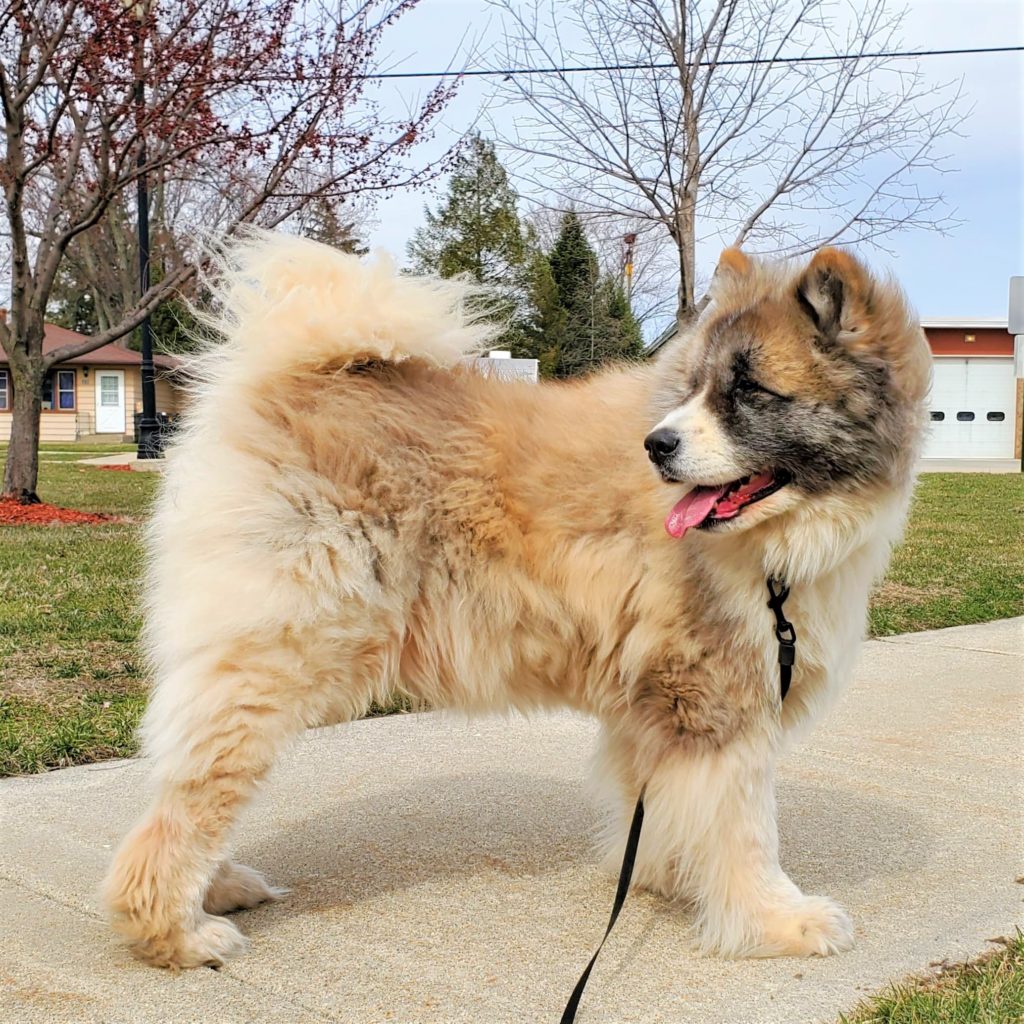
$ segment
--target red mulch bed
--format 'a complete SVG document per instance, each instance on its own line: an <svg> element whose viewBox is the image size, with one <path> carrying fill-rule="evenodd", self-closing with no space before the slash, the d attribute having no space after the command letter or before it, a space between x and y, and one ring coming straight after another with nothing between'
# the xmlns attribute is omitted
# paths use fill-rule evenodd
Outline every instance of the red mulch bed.
<svg viewBox="0 0 1024 1024"><path fill-rule="evenodd" d="M123 471L132 472L132 466L128 464L109 464L107 465L98 465L91 468L109 471Z"/></svg>
<svg viewBox="0 0 1024 1024"><path fill-rule="evenodd" d="M0 525L92 525L109 522L117 518L111 515L91 513L59 507L46 503L24 504L12 499L0 499Z"/></svg>

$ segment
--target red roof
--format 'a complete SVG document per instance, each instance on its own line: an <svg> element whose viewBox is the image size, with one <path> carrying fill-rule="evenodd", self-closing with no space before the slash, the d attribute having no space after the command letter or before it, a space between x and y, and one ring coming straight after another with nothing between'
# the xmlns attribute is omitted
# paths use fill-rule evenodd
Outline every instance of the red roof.
<svg viewBox="0 0 1024 1024"><path fill-rule="evenodd" d="M120 344L112 343L100 347L88 353L63 361L60 365L141 365L141 354ZM44 355L68 344L76 344L89 340L87 336L53 324L46 323L43 347ZM174 369L180 365L180 360L173 356L162 354L154 354L154 363L157 368L168 370ZM6 353L0 347L0 365L8 362Z"/></svg>

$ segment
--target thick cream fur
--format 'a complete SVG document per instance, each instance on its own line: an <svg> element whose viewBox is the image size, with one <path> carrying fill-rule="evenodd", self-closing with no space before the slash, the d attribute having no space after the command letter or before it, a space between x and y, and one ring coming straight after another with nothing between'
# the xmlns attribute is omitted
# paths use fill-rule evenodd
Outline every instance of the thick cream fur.
<svg viewBox="0 0 1024 1024"><path fill-rule="evenodd" d="M223 344L205 358L186 426L169 456L166 478L149 530L147 643L156 683L142 734L155 779L154 805L117 852L105 889L116 924L144 959L173 968L221 962L246 945L236 926L218 914L280 895L250 869L231 863L228 847L236 817L285 744L307 726L354 719L375 699L400 689L434 706L478 711L568 706L596 715L603 730L596 777L611 808L603 852L612 864L621 853L624 822L642 784L648 783L648 810L637 880L695 905L702 948L732 955L826 954L851 945L850 919L827 899L802 895L779 866L772 770L786 740L819 716L850 677L862 635L868 591L899 534L910 494L915 434L889 477L870 488L782 503L748 530L720 536L667 537L661 522L681 491L660 483L645 459L642 439L663 414L655 397L666 363L626 368L573 384L536 386L489 380L453 364L487 344L488 330L469 322L462 285L398 276L386 262L368 263L293 237L255 236L229 255L221 286ZM800 631L800 654L791 697L780 715L772 624L763 580L773 572L794 584L788 612ZM760 302L758 289L728 280L718 290ZM789 286L778 270L763 286ZM907 379L908 403L924 386Z"/></svg>

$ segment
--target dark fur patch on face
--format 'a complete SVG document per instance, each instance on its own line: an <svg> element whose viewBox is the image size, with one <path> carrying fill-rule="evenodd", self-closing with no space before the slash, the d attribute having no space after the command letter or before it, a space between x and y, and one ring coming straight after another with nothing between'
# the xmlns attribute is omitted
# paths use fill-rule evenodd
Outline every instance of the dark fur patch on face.
<svg viewBox="0 0 1024 1024"><path fill-rule="evenodd" d="M702 387L707 387L707 408L720 422L749 471L786 470L796 486L812 494L845 480L864 482L879 476L892 461L895 448L886 427L893 414L894 400L888 367L879 359L853 356L842 344L825 336L815 323L811 330L799 330L807 318L792 315L785 330L752 314L727 321L707 331L701 359Z"/></svg>

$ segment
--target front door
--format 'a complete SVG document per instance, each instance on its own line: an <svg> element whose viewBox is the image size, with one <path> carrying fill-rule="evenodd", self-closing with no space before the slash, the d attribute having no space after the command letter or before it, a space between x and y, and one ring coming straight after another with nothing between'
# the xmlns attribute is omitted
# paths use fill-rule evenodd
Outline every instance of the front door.
<svg viewBox="0 0 1024 1024"><path fill-rule="evenodd" d="M119 370L98 370L95 375L96 407L96 432L125 434L125 397L124 372Z"/></svg>

